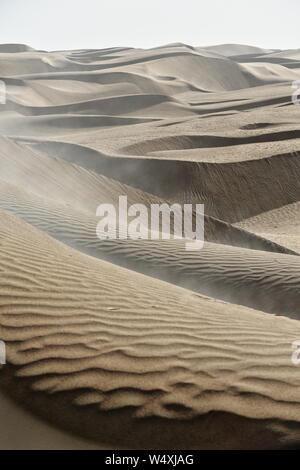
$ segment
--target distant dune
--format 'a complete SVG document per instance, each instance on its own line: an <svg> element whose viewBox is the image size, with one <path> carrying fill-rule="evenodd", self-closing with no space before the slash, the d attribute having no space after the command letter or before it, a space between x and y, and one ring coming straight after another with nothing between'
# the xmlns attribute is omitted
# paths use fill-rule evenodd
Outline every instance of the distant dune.
<svg viewBox="0 0 300 470"><path fill-rule="evenodd" d="M234 44L200 47L176 43L147 50L126 47L52 52L38 51L21 44L0 44L0 79L6 83L7 99L0 107L0 337L7 345L7 363L0 367L0 449L29 449L33 448L252 449L298 448L300 444L300 369L292 361L292 342L300 340L300 142L299 107L292 104L292 82L300 79L300 50L279 51ZM185 251L185 240L98 240L96 209L100 203L118 204L119 195L127 195L128 204L205 204L205 243L202 251Z"/></svg>

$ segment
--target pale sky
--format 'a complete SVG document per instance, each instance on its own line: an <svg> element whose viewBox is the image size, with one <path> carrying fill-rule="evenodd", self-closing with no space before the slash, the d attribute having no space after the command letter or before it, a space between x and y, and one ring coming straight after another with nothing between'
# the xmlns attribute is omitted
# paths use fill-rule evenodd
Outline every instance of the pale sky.
<svg viewBox="0 0 300 470"><path fill-rule="evenodd" d="M50 50L86 48L101 48L119 46L127 46L147 48L174 42L181 42L195 46L202 46L229 43L247 44L267 48L276 48L283 49L300 47L300 0L134 0L0 0L0 43L24 43L34 48Z"/></svg>

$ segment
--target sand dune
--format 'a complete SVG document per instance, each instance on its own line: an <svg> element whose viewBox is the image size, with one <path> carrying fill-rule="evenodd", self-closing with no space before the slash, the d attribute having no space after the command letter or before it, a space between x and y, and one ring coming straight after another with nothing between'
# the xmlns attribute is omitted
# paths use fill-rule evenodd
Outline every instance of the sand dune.
<svg viewBox="0 0 300 470"><path fill-rule="evenodd" d="M293 430L299 418L299 373L290 363L290 342L297 337L298 322L202 297L150 278L74 252L14 218L1 212L1 269L6 272L1 292L2 336L8 345L8 364L2 371L2 386L31 409L68 429L72 428L81 434L96 439L119 442L137 446L146 445L200 448L261 447L262 440L273 447L293 442L298 433ZM158 436L156 428L166 431ZM208 414L212 410L216 410L213 417ZM36 392L35 401L29 398Z"/></svg>
<svg viewBox="0 0 300 470"><path fill-rule="evenodd" d="M253 449L298 448L300 444L300 371L292 361L292 342L300 340L300 224L299 107L292 104L292 82L300 79L300 50L279 51L234 44L204 47L175 43L146 50L127 47L47 52L19 44L0 45L0 79L5 81L8 99L0 107L0 338L7 346L7 363L0 368L0 448L56 448ZM190 252L185 249L186 240L98 239L96 209L102 203L118 204L119 195L127 195L128 204L189 204L204 203L205 245L200 251ZM17 421L19 433L12 432Z"/></svg>
<svg viewBox="0 0 300 470"><path fill-rule="evenodd" d="M227 56L231 56L250 55L254 55L270 54L275 51L269 50L268 50L257 47L247 45L231 44L220 44L222 45L210 46L206 47L207 51L215 52L221 55Z"/></svg>
<svg viewBox="0 0 300 470"><path fill-rule="evenodd" d="M12 43L14 44L1 44L0 47L0 52L3 53L12 53L25 52L32 51L33 49L27 45L23 44L16 44Z"/></svg>
<svg viewBox="0 0 300 470"><path fill-rule="evenodd" d="M117 206L120 193L127 196L129 205L143 202L148 208L153 203L163 203L169 201L151 194L121 183L113 179L105 177L98 172L84 170L99 166L100 153L77 146L63 145L50 142L48 146L36 144L30 147L20 143L14 143L7 138L2 140L2 150L0 154L1 181L0 186L2 207L7 210L16 211L20 214L24 214L25 221L36 210L44 210L45 217L53 213L63 213L61 220L70 218L68 214L70 210L80 211L79 217L74 214L75 219L86 216L93 216L89 223L82 221L82 225L90 225L92 238L94 238L95 217L96 209L100 203L111 203ZM229 223L205 214L205 240L235 246L266 251L295 254L290 250L271 241L240 228L235 227ZM43 223L44 217L35 219ZM74 184L78 189L74 195ZM127 162L127 170L132 169ZM44 152L36 151L41 148ZM34 166L35 172L30 171ZM112 168L111 161L109 167Z"/></svg>
<svg viewBox="0 0 300 470"><path fill-rule="evenodd" d="M300 293L298 283L299 279L300 257L291 255L278 255L275 251L278 246L264 247L262 239L260 251L230 246L222 244L206 242L204 248L199 252L186 252L184 243L180 240L101 240L95 238L95 228L99 219L81 210L73 210L61 204L34 196L2 182L0 186L0 207L12 213L68 245L84 253L168 282L188 288L196 292L273 313L284 314L292 318L299 318ZM264 250L273 248L274 253L262 251ZM213 235L206 231L206 239ZM244 244L247 245L247 238L245 233ZM253 237L253 244L259 242ZM222 237L216 232L215 237ZM237 235L234 241L238 241Z"/></svg>

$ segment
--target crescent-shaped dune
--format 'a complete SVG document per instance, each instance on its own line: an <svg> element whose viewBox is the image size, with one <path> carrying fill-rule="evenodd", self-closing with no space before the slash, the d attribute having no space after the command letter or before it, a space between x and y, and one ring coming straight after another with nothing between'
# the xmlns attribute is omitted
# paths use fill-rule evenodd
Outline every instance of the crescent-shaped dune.
<svg viewBox="0 0 300 470"><path fill-rule="evenodd" d="M300 78L299 51L279 51L232 44L202 48L176 43L147 50L124 48L45 52L19 44L0 45L0 79L6 84L6 104L0 104L0 339L6 345L6 363L0 366L0 449L12 448L251 449L300 448L300 375L296 348L300 341L300 212L299 107L292 103L292 82ZM121 195L127 195L128 205L143 204L149 211L152 204L204 204L204 247L198 251L186 251L185 240L174 239L174 224L170 239L99 239L96 234L98 205L108 203L117 206Z"/></svg>

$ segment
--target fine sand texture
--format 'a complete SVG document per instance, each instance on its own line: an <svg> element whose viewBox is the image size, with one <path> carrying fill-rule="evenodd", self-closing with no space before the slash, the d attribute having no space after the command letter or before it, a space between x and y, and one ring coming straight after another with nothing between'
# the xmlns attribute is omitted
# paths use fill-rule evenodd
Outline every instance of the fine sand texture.
<svg viewBox="0 0 300 470"><path fill-rule="evenodd" d="M294 360L293 343L300 340L300 106L293 103L294 82L300 79L300 50L268 50L250 46L228 44L202 48L176 43L146 50L125 47L51 52L39 51L22 44L0 44L0 79L6 84L6 103L0 104L0 340L6 344L6 364L0 366L0 449L271 449L300 448L300 366ZM153 204L204 204L204 247L198 251L186 251L186 240L170 239L132 239L99 240L96 233L98 204L118 204L120 195L128 197L128 205L143 204L149 211Z"/></svg>

